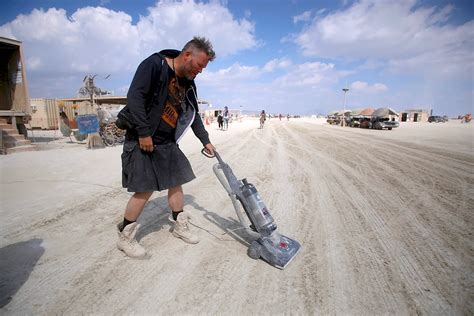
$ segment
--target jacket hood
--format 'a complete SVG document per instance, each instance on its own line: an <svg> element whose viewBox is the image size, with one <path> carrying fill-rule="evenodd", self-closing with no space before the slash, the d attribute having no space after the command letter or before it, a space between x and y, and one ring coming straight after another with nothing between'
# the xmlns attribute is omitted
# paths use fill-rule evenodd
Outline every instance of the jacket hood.
<svg viewBox="0 0 474 316"><path fill-rule="evenodd" d="M177 57L180 53L180 51L179 50L171 49L166 49L161 51L158 53L167 57L173 58Z"/></svg>

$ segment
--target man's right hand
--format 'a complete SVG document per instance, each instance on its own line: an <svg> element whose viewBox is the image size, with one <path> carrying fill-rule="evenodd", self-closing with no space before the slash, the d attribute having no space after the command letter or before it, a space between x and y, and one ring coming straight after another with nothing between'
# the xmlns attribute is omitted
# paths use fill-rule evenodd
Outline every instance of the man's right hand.
<svg viewBox="0 0 474 316"><path fill-rule="evenodd" d="M139 137L139 143L140 149L146 152L152 152L154 147L153 144L152 137L150 136L146 136L148 137Z"/></svg>

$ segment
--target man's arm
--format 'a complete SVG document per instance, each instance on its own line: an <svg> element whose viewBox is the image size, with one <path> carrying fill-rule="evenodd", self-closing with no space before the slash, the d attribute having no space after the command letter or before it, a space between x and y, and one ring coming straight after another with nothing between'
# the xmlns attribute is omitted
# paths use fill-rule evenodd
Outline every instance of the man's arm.
<svg viewBox="0 0 474 316"><path fill-rule="evenodd" d="M127 96L127 106L128 106L139 137L144 137L151 136L151 131L150 124L147 117L146 107L151 97L150 95L151 87L156 84L159 77L159 71L157 63L150 57L142 62L137 69L129 89Z"/></svg>
<svg viewBox="0 0 474 316"><path fill-rule="evenodd" d="M204 146L210 143L209 136L209 135L205 128L201 118L199 114L197 112L196 115L191 127L194 133Z"/></svg>

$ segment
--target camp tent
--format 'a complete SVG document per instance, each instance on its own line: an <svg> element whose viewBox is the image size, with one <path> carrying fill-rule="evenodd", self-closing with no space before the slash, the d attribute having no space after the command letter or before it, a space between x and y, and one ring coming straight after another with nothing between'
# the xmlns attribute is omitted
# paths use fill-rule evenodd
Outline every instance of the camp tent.
<svg viewBox="0 0 474 316"><path fill-rule="evenodd" d="M397 112L394 110L390 108L386 107L382 107L375 110L372 114L372 116L377 117L385 117L390 115L399 116Z"/></svg>
<svg viewBox="0 0 474 316"><path fill-rule="evenodd" d="M371 116L374 111L374 109L372 108L367 108L363 109L355 109L350 112L349 116L353 117L354 116Z"/></svg>
<svg viewBox="0 0 474 316"><path fill-rule="evenodd" d="M373 115L374 109L372 108L367 108L363 109L360 113L360 115L366 116L370 116Z"/></svg>

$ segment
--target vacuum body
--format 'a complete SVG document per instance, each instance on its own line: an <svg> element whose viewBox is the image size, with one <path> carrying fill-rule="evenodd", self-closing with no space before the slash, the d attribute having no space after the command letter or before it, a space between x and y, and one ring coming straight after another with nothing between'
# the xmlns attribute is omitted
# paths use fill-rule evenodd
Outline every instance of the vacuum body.
<svg viewBox="0 0 474 316"><path fill-rule="evenodd" d="M288 237L278 233L276 224L264 202L254 185L250 183L245 179L238 180L233 173L231 169L221 158L217 152L214 153L219 163L213 166L213 170L220 182L228 193L232 201L240 222L247 234L250 245L247 252L250 257L254 259L261 258L276 268L283 269L292 261L299 251L301 246L297 241ZM206 156L211 157L204 152Z"/></svg>

